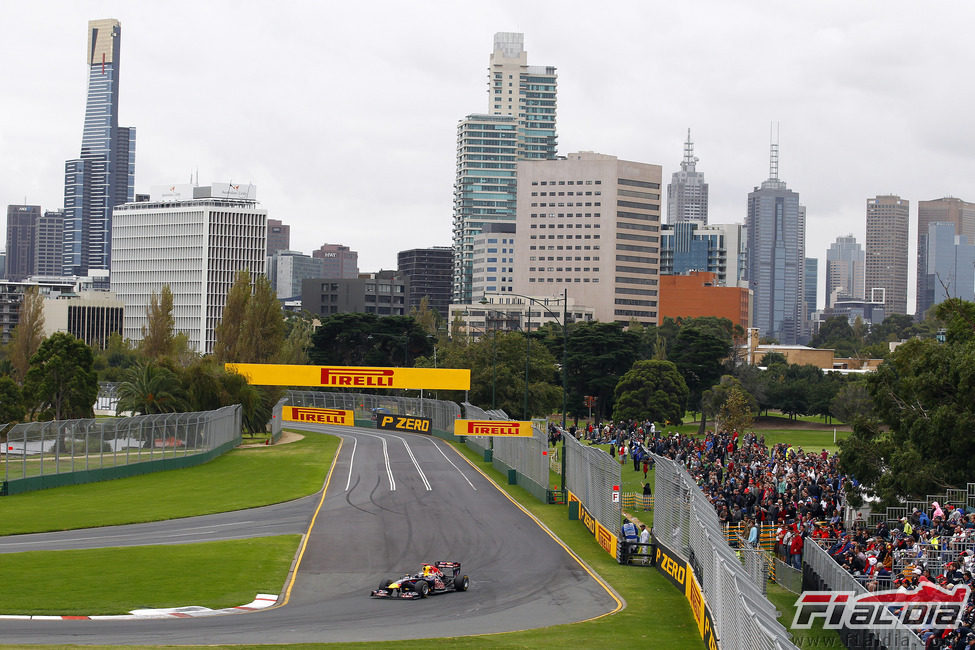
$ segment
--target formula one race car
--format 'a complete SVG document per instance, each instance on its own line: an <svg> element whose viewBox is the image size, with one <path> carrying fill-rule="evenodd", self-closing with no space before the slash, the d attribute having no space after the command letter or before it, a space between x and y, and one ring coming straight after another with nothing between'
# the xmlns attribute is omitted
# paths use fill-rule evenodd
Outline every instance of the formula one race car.
<svg viewBox="0 0 975 650"><path fill-rule="evenodd" d="M423 564L420 573L405 576L397 580L383 580L377 589L371 591L371 597L382 598L396 598L407 599L426 598L428 595L453 591L464 592L469 588L469 576L461 574L461 566L460 562L439 561L432 564Z"/></svg>

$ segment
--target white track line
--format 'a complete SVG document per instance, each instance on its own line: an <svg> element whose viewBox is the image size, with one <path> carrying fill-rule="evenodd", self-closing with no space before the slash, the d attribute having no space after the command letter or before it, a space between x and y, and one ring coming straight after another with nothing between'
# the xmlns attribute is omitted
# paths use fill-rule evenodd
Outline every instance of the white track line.
<svg viewBox="0 0 975 650"><path fill-rule="evenodd" d="M353 470L354 458L357 445L357 439L352 435L353 443L353 448L350 460L350 466L349 473L345 490L348 491L350 487Z"/></svg>
<svg viewBox="0 0 975 650"><path fill-rule="evenodd" d="M431 491L432 489L430 484L414 455L406 440L402 437L390 434L393 437L402 441L407 451L423 482L427 491Z"/></svg>
<svg viewBox="0 0 975 650"><path fill-rule="evenodd" d="M364 432L356 432L355 435L364 435L377 438L382 442L386 469L388 474L390 485L390 491L396 491L396 486L393 474L391 470L390 462L387 445L387 440L381 436Z"/></svg>
<svg viewBox="0 0 975 650"><path fill-rule="evenodd" d="M441 454L447 462L451 464L472 488L475 492L477 489L469 479L457 465L445 454L440 445L435 442L432 438L426 438Z"/></svg>

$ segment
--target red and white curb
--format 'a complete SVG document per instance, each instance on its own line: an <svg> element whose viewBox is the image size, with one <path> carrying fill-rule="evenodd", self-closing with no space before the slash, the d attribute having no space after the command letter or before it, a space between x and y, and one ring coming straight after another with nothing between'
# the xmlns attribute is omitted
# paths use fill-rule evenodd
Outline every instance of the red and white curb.
<svg viewBox="0 0 975 650"><path fill-rule="evenodd" d="M0 615L0 619L7 620L40 620L44 621L57 620L134 620L152 618L188 618L239 613L259 610L270 607L277 602L278 596L271 594L258 594L252 602L244 605L216 610L199 606L190 606L174 608L146 609L133 610L127 615L95 615L91 616L75 615Z"/></svg>

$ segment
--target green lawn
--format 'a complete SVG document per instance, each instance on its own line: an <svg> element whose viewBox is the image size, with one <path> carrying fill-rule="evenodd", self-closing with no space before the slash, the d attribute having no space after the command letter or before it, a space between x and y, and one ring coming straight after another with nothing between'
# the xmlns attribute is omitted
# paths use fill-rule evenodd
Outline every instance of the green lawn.
<svg viewBox="0 0 975 650"><path fill-rule="evenodd" d="M301 535L290 535L195 544L110 548L48 552L26 552L5 556L0 568L0 610L3 614L70 615L123 614L134 609L198 605L216 609L247 604L259 593L280 594Z"/></svg>
<svg viewBox="0 0 975 650"><path fill-rule="evenodd" d="M103 482L56 488L9 496L0 497L0 535L29 533L144 522L230 511L277 503L314 493L322 487L326 473L339 443L337 437L315 434L293 443L232 451L201 466Z"/></svg>
<svg viewBox="0 0 975 650"><path fill-rule="evenodd" d="M795 616L795 602L798 596L775 584L769 584L767 594L768 598L782 615L779 621L791 632L793 641L799 648L810 647L839 648L844 647L836 630L823 629L819 624L810 629L792 629L791 624Z"/></svg>

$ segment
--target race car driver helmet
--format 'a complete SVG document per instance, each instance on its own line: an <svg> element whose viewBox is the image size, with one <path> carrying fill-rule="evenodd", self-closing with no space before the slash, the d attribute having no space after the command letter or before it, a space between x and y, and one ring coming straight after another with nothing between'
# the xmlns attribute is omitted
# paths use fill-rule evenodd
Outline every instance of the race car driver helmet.
<svg viewBox="0 0 975 650"><path fill-rule="evenodd" d="M425 564L423 567L423 574L425 577L430 576L436 576L440 573L438 569L433 565Z"/></svg>

